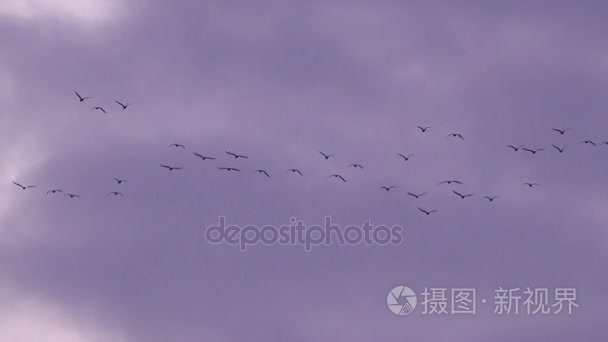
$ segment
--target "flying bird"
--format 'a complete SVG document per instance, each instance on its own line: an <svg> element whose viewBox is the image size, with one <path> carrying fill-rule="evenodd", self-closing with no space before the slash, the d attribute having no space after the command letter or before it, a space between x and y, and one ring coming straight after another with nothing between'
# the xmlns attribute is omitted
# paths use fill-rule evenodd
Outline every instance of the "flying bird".
<svg viewBox="0 0 608 342"><path fill-rule="evenodd" d="M430 126L426 127L418 126L416 127L421 130L422 133L425 133L428 129L432 128Z"/></svg>
<svg viewBox="0 0 608 342"><path fill-rule="evenodd" d="M533 154L537 154L536 153L544 150L544 148L534 149L524 148L522 149Z"/></svg>
<svg viewBox="0 0 608 342"><path fill-rule="evenodd" d="M37 187L35 185L31 185L25 186L20 184L13 181L13 185L14 184L23 189L24 190L28 189L29 188L33 188Z"/></svg>
<svg viewBox="0 0 608 342"><path fill-rule="evenodd" d="M516 147L517 146L510 145L508 145L506 146L512 149L516 152L524 146L522 145L520 145Z"/></svg>
<svg viewBox="0 0 608 342"><path fill-rule="evenodd" d="M579 143L582 144L589 144L595 146L597 145L592 141L588 140L586 140Z"/></svg>
<svg viewBox="0 0 608 342"><path fill-rule="evenodd" d="M70 199L75 198L80 198L80 196L76 194L67 193L64 195L64 199L66 197L72 198Z"/></svg>
<svg viewBox="0 0 608 342"><path fill-rule="evenodd" d="M419 207L418 206L418 210L422 212L428 216L433 213L439 211L436 209L431 210L429 211L425 210Z"/></svg>
<svg viewBox="0 0 608 342"><path fill-rule="evenodd" d="M491 202L498 198L497 196L485 196L484 199L486 199L490 202Z"/></svg>
<svg viewBox="0 0 608 342"><path fill-rule="evenodd" d="M406 156L406 155L399 153L398 152L398 156L402 157L404 160L405 161L409 161L410 158L414 156L414 154L410 154Z"/></svg>
<svg viewBox="0 0 608 342"><path fill-rule="evenodd" d="M241 170L236 168L228 167L218 167L218 170L224 170L229 172L232 171L240 172Z"/></svg>
<svg viewBox="0 0 608 342"><path fill-rule="evenodd" d="M460 181L456 180L448 180L438 183L438 185L446 184L451 185L452 183L457 184L463 185L461 184L464 184Z"/></svg>
<svg viewBox="0 0 608 342"><path fill-rule="evenodd" d="M448 135L447 138L452 137L457 137L464 141L465 140L463 136L461 134L457 133L452 133Z"/></svg>
<svg viewBox="0 0 608 342"><path fill-rule="evenodd" d="M90 96L88 97L83 97L76 91L74 91L78 98L79 98L79 102L84 102L86 100L91 98Z"/></svg>
<svg viewBox="0 0 608 342"><path fill-rule="evenodd" d="M169 170L170 171L177 170L181 170L184 168L180 167L175 167L162 164L160 166Z"/></svg>
<svg viewBox="0 0 608 342"><path fill-rule="evenodd" d="M114 191L115 192L111 192L107 195L121 196L124 196L124 194L120 192Z"/></svg>
<svg viewBox="0 0 608 342"><path fill-rule="evenodd" d="M292 168L293 169L288 169L286 172L298 173L300 176L303 176L303 174L300 170Z"/></svg>
<svg viewBox="0 0 608 342"><path fill-rule="evenodd" d="M185 146L183 144L173 143L174 144L169 145L169 147L173 147L185 149Z"/></svg>
<svg viewBox="0 0 608 342"><path fill-rule="evenodd" d="M102 112L107 114L107 112L103 109L105 108L98 106L96 106L91 109L93 110L97 110L102 111Z"/></svg>
<svg viewBox="0 0 608 342"><path fill-rule="evenodd" d="M130 103L124 104L116 100L115 99L115 103L119 104L122 108L124 110L125 110L131 105L133 105L133 103Z"/></svg>
<svg viewBox="0 0 608 342"><path fill-rule="evenodd" d="M54 189L52 190L47 191L46 195L47 193L47 195L50 194L54 194L58 192L63 193L65 192L59 189Z"/></svg>
<svg viewBox="0 0 608 342"><path fill-rule="evenodd" d="M346 181L341 175L337 174L333 174L327 177L328 178L332 178L330 177L338 178L344 182L346 182Z"/></svg>
<svg viewBox="0 0 608 342"><path fill-rule="evenodd" d="M348 166L349 167L364 169L364 167L360 164L357 163L353 163Z"/></svg>
<svg viewBox="0 0 608 342"><path fill-rule="evenodd" d="M248 158L247 156L234 153L227 151L225 151L227 155L228 154L232 156L236 159L241 158L246 158L244 159Z"/></svg>
<svg viewBox="0 0 608 342"><path fill-rule="evenodd" d="M464 195L454 190L452 192L457 195L462 199L464 199L468 197L472 197L474 195L473 193Z"/></svg>
<svg viewBox="0 0 608 342"><path fill-rule="evenodd" d="M381 186L381 189L385 189L383 190L388 191L396 187L393 185L389 186Z"/></svg>
<svg viewBox="0 0 608 342"><path fill-rule="evenodd" d="M524 185L526 185L531 188L535 186L539 186L539 184L537 183L531 183L528 182L523 184Z"/></svg>
<svg viewBox="0 0 608 342"><path fill-rule="evenodd" d="M266 171L262 169L257 169L259 170L255 170L254 172L261 173L265 175L269 178L270 178L270 176L267 171Z"/></svg>
<svg viewBox="0 0 608 342"><path fill-rule="evenodd" d="M123 183L125 183L128 181L126 180L115 178L113 178L119 185Z"/></svg>
<svg viewBox="0 0 608 342"><path fill-rule="evenodd" d="M566 148L566 146L565 146L561 148L555 145L552 145L553 147L559 151L559 153L563 153Z"/></svg>
<svg viewBox="0 0 608 342"><path fill-rule="evenodd" d="M418 199L423 196L427 194L426 192L420 193L421 194L417 194L410 192L407 193L407 194Z"/></svg>
<svg viewBox="0 0 608 342"><path fill-rule="evenodd" d="M324 152L319 151L319 152L323 157L324 159L325 157L325 160L329 159L329 158L334 156L334 153L328 154L322 153Z"/></svg>
<svg viewBox="0 0 608 342"><path fill-rule="evenodd" d="M202 159L203 160L214 160L217 158L202 155L198 153L192 153L196 156Z"/></svg>
<svg viewBox="0 0 608 342"><path fill-rule="evenodd" d="M570 131L570 128L562 129L552 128L553 131L557 132L561 135L564 135L569 129Z"/></svg>

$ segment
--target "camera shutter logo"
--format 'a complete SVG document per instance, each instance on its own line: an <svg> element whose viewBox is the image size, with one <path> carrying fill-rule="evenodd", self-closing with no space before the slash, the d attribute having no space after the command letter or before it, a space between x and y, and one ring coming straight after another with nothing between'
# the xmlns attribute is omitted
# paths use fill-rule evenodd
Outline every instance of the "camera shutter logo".
<svg viewBox="0 0 608 342"><path fill-rule="evenodd" d="M397 286L390 291L387 297L387 306L394 314L399 315L406 315L412 312L415 308L417 304L417 297L413 290L408 287L404 286Z"/></svg>

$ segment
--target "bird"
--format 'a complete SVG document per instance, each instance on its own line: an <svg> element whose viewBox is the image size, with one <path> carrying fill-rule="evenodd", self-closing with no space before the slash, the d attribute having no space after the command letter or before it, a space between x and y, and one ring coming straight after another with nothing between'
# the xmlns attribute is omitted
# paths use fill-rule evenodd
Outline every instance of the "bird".
<svg viewBox="0 0 608 342"><path fill-rule="evenodd" d="M585 141L580 142L580 144L590 144L594 146L597 146L594 142L589 140L585 140Z"/></svg>
<svg viewBox="0 0 608 342"><path fill-rule="evenodd" d="M570 128L562 129L552 128L553 131L557 132L561 135L564 135L569 129L570 131Z"/></svg>
<svg viewBox="0 0 608 342"><path fill-rule="evenodd" d="M438 183L438 185L446 184L451 185L452 183L457 184L463 185L461 184L464 184L460 181L456 180L448 180Z"/></svg>
<svg viewBox="0 0 608 342"><path fill-rule="evenodd" d="M169 147L173 147L185 149L185 146L183 144L175 143L171 143L173 144L169 145Z"/></svg>
<svg viewBox="0 0 608 342"><path fill-rule="evenodd" d="M602 143L599 145L605 145L603 144L608 145L608 141Z"/></svg>
<svg viewBox="0 0 608 342"><path fill-rule="evenodd" d="M341 175L337 174L333 174L329 176L328 175L327 179L332 177L337 178L338 178L344 182L347 182Z"/></svg>
<svg viewBox="0 0 608 342"><path fill-rule="evenodd" d="M203 160L214 160L217 158L202 155L198 153L192 153L196 156L202 159Z"/></svg>
<svg viewBox="0 0 608 342"><path fill-rule="evenodd" d="M79 98L79 102L83 102L88 99L93 98L89 96L90 97L83 97L76 91L74 91L78 98Z"/></svg>
<svg viewBox="0 0 608 342"><path fill-rule="evenodd" d="M97 110L102 111L102 112L107 114L107 112L103 109L105 108L98 106L96 106L91 109L93 110Z"/></svg>
<svg viewBox="0 0 608 342"><path fill-rule="evenodd" d="M355 163L353 163L347 166L350 167L364 169L364 168L361 164Z"/></svg>
<svg viewBox="0 0 608 342"><path fill-rule="evenodd" d="M486 199L490 202L491 202L498 198L497 196L485 196L484 199Z"/></svg>
<svg viewBox="0 0 608 342"><path fill-rule="evenodd" d="M224 170L229 172L232 171L240 172L241 170L236 168L228 167L218 167L218 170Z"/></svg>
<svg viewBox="0 0 608 342"><path fill-rule="evenodd" d="M160 166L169 170L170 171L177 170L181 170L184 168L180 167L175 167L162 164Z"/></svg>
<svg viewBox="0 0 608 342"><path fill-rule="evenodd" d="M119 185L123 183L125 183L128 181L126 180L115 178L113 178Z"/></svg>
<svg viewBox="0 0 608 342"><path fill-rule="evenodd" d="M115 103L119 104L122 108L124 110L125 110L131 105L133 105L133 103L130 103L124 104L116 100L115 99Z"/></svg>
<svg viewBox="0 0 608 342"><path fill-rule="evenodd" d="M508 145L506 146L512 149L516 152L524 146L522 145L520 145L516 147L517 146L510 145Z"/></svg>
<svg viewBox="0 0 608 342"><path fill-rule="evenodd" d="M535 186L539 186L539 184L537 183L531 183L527 182L522 185L526 185L531 188Z"/></svg>
<svg viewBox="0 0 608 342"><path fill-rule="evenodd" d="M533 154L537 154L536 153L544 150L544 148L534 149L524 148L522 149Z"/></svg>
<svg viewBox="0 0 608 342"><path fill-rule="evenodd" d="M452 133L447 136L448 138L451 137L457 137L464 141L465 140L463 136L459 133Z"/></svg>
<svg viewBox="0 0 608 342"><path fill-rule="evenodd" d="M270 176L267 171L266 171L262 169L257 169L259 170L255 170L254 172L261 173L265 175L269 178L270 178Z"/></svg>
<svg viewBox="0 0 608 342"><path fill-rule="evenodd" d="M410 158L414 156L414 154L411 154L407 155L407 156L401 153L396 154L404 159L404 161L409 161Z"/></svg>
<svg viewBox="0 0 608 342"><path fill-rule="evenodd" d="M64 195L64 199L65 197L74 198L80 198L80 196L76 194L67 193Z"/></svg>
<svg viewBox="0 0 608 342"><path fill-rule="evenodd" d="M33 188L37 187L35 185L31 185L25 186L13 181L13 185L14 184L18 186L24 190L28 189L29 188Z"/></svg>
<svg viewBox="0 0 608 342"><path fill-rule="evenodd" d="M566 148L566 146L565 146L561 148L555 145L552 145L553 147L559 151L559 153L563 153Z"/></svg>
<svg viewBox="0 0 608 342"><path fill-rule="evenodd" d="M107 195L121 196L124 196L124 194L120 192L114 191L115 192L111 192Z"/></svg>
<svg viewBox="0 0 608 342"><path fill-rule="evenodd" d="M298 173L301 176L303 176L303 174L300 170L293 168L292 169L288 169L286 172Z"/></svg>
<svg viewBox="0 0 608 342"><path fill-rule="evenodd" d="M433 213L438 211L439 210L435 209L428 211L419 207L418 206L418 210L422 212L428 216Z"/></svg>
<svg viewBox="0 0 608 342"><path fill-rule="evenodd" d="M65 192L59 189L54 189L52 190L47 191L46 195L47 193L47 195L50 194L54 194L58 192L63 193Z"/></svg>
<svg viewBox="0 0 608 342"><path fill-rule="evenodd" d="M379 188L386 190L384 191L388 191L396 187L393 185L389 186L382 186Z"/></svg>
<svg viewBox="0 0 608 342"><path fill-rule="evenodd" d="M423 196L427 194L426 192L420 193L421 194L416 194L411 192L407 192L407 194L418 199Z"/></svg>
<svg viewBox="0 0 608 342"><path fill-rule="evenodd" d="M474 195L473 193L464 195L454 190L452 190L453 193L457 195L462 199L464 199L468 197L472 197Z"/></svg>
<svg viewBox="0 0 608 342"><path fill-rule="evenodd" d="M240 158L244 158L244 159L248 158L247 156L243 155L241 155L227 151L225 151L227 155L228 154L232 156L236 159Z"/></svg>
<svg viewBox="0 0 608 342"><path fill-rule="evenodd" d="M428 129L432 128L430 126L426 127L418 126L416 127L421 130L422 133L425 133Z"/></svg>
<svg viewBox="0 0 608 342"><path fill-rule="evenodd" d="M333 154L326 154L320 151L318 152L327 160L331 157L335 155Z"/></svg>

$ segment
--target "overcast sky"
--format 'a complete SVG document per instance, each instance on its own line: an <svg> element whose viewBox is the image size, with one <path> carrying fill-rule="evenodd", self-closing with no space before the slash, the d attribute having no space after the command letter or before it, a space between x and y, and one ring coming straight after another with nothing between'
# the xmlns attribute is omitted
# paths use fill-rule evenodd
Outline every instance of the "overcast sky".
<svg viewBox="0 0 608 342"><path fill-rule="evenodd" d="M608 249L608 144L608 96L607 5L601 2L508 1L286 1L0 0L0 303L0 341L38 342L157 341L366 341L398 339L412 341L606 341L605 329ZM242 252L236 246L207 243L204 230L222 217L235 225L288 225L292 216L307 225L321 225L327 215L340 226L365 223L404 226L403 243L389 246L319 246L306 253L302 246L255 245ZM420 295L425 287L477 289L477 315L423 315L421 304L408 316L395 316L386 306L387 293L397 285L407 285ZM576 288L578 308L558 315L494 314L494 290L498 288L549 288L552 305L554 288ZM534 155L510 150L508 144L547 149ZM81 199L44 194L55 187L80 195ZM436 185L445 179L461 179L463 186ZM242 173L218 172L220 165L240 168ZM224 150L246 154L250 158L234 160ZM450 189L476 195L461 201ZM345 176L347 183L326 177L334 172ZM463 133L465 141L445 137L451 132ZM160 168L161 163L184 168L173 172ZM301 168L304 177L284 172L289 168ZM193 151L218 158L202 162ZM135 103L124 111L113 100ZM406 192L429 192L417 201ZM38 187L21 191L12 181ZM73 91L92 98L80 104ZM427 217L416 207L439 210ZM406 163L396 153L416 154ZM564 136L552 131L553 127L570 129ZM353 162L364 164L365 170L346 167ZM250 171L266 168L271 178ZM433 126L423 135L415 125ZM562 155L550 145L568 146ZM483 200L485 195L500 196L493 203ZM336 155L325 161L318 150ZM539 187L525 188L524 182L539 182ZM168 147L172 143L185 144L185 150ZM122 191L123 197L108 196L109 191ZM396 185L390 192L380 190L382 185ZM579 144L589 138L599 146ZM108 114L90 109L102 105ZM129 180L118 186L113 177Z"/></svg>

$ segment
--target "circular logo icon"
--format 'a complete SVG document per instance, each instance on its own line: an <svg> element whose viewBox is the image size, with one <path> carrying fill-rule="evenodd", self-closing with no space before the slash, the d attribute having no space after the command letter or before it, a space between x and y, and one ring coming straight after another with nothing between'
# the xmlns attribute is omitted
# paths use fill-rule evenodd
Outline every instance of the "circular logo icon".
<svg viewBox="0 0 608 342"><path fill-rule="evenodd" d="M406 315L412 312L415 308L417 304L417 297L413 290L408 287L404 286L397 286L390 291L387 297L387 306L394 314L399 315Z"/></svg>

